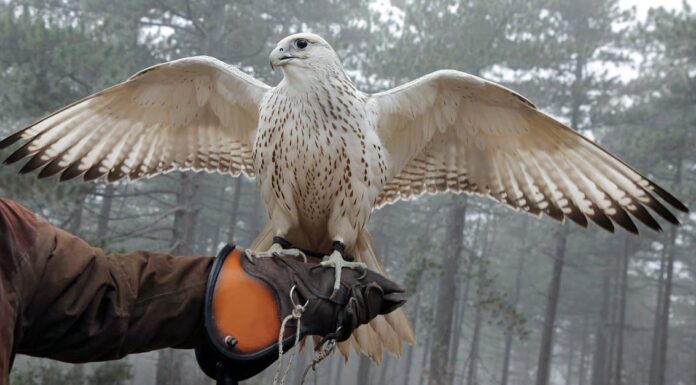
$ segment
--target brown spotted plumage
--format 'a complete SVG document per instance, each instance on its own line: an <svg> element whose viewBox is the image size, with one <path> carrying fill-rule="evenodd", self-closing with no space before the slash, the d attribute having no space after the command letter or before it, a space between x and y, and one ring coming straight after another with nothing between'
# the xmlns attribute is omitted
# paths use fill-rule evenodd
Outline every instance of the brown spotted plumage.
<svg viewBox="0 0 696 385"><path fill-rule="evenodd" d="M214 58L200 57L180 59L143 70L125 82L78 101L0 142L0 149L21 140L27 141L6 160L11 163L30 156L21 172L40 170L40 178L59 174L62 181L80 176L91 180L105 175L109 181L147 177L177 169L188 169L254 176L271 220L251 248L268 250L274 236L283 236L295 246L329 253L333 240L345 244L347 253L376 271L384 272L365 227L373 208L426 193L449 191L486 195L513 208L538 216L543 214L562 222L566 217L584 227L591 221L612 232L615 224L636 233L635 219L655 230L661 229L653 213L677 225L678 220L662 201L682 211L688 210L678 199L605 150L544 113L525 98L497 84L455 70L438 71L387 92L370 95L357 91L328 42L313 34L297 34L281 40L271 54L271 65L282 68L284 80L273 88ZM399 354L402 340L413 342L413 334L401 309L358 329L352 337L357 349L379 361L382 347Z"/></svg>

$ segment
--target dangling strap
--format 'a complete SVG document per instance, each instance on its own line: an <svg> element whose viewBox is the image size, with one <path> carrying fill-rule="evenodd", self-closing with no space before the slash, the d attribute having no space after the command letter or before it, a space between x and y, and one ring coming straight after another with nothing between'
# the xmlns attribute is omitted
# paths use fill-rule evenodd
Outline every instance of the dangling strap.
<svg viewBox="0 0 696 385"><path fill-rule="evenodd" d="M297 349L292 352L287 365L283 371L283 339L286 326L289 321L293 319L297 320L295 339L295 344L296 348L300 340L301 330L301 317L304 312L309 300L303 305L297 304L293 295L297 286L293 286L290 291L290 300L293 305L293 309L291 313L283 319L278 339L278 352L279 350L278 366L273 381L273 385L285 385L286 378L292 363L297 353ZM283 372L282 377L278 378L282 370Z"/></svg>

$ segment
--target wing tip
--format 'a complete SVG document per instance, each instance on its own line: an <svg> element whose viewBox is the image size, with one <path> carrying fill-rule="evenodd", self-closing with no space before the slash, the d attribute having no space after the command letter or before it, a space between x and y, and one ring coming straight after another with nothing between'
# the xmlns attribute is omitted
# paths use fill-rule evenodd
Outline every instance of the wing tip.
<svg viewBox="0 0 696 385"><path fill-rule="evenodd" d="M112 171L107 174L106 181L107 184L111 184L121 179L127 175L123 172L119 170L120 171Z"/></svg>
<svg viewBox="0 0 696 385"><path fill-rule="evenodd" d="M676 202L679 204L677 205L672 204L675 208L684 213L690 213L690 210L684 203L677 199Z"/></svg>
<svg viewBox="0 0 696 385"><path fill-rule="evenodd" d="M74 176L70 176L66 175L66 172L62 172L64 173L61 173L58 180L60 181L58 182L66 182L72 179L74 179Z"/></svg>
<svg viewBox="0 0 696 385"><path fill-rule="evenodd" d="M27 162L23 165L19 172L19 174L23 175L28 174L36 170L42 166L44 166L43 165L40 159L36 154L34 157L33 157Z"/></svg>
<svg viewBox="0 0 696 385"><path fill-rule="evenodd" d="M664 196L662 196L665 201L669 203L671 206L680 211L684 213L689 213L690 209L682 202L678 199L670 194L670 198L669 199Z"/></svg>
<svg viewBox="0 0 696 385"><path fill-rule="evenodd" d="M612 219L622 228L630 233L638 236L640 232L634 221L630 217L626 211L621 207L617 207L617 214Z"/></svg>
<svg viewBox="0 0 696 385"><path fill-rule="evenodd" d="M68 166L61 174L59 178L59 182L64 182L75 178L82 174L85 170L80 170L80 160L77 160Z"/></svg>
<svg viewBox="0 0 696 385"><path fill-rule="evenodd" d="M625 229L628 232L634 235L638 235L641 233L640 232L637 226L631 221L630 223L632 224L628 225L621 224L621 227Z"/></svg>
<svg viewBox="0 0 696 385"><path fill-rule="evenodd" d="M651 216L649 216L650 220L644 220L641 218L639 218L644 225L645 225L652 230L658 233L662 233L664 231L661 225Z"/></svg>
<svg viewBox="0 0 696 385"><path fill-rule="evenodd" d="M16 163L22 159L23 159L30 155L31 153L27 150L26 146L22 146L7 157L3 162L4 164L9 165Z"/></svg>
<svg viewBox="0 0 696 385"><path fill-rule="evenodd" d="M615 227L612 221L602 213L601 215L596 215L592 217L591 218L595 224L596 224L601 228L610 233L613 234L615 233Z"/></svg>
<svg viewBox="0 0 696 385"><path fill-rule="evenodd" d="M678 210L685 213L689 213L689 208L680 200L666 190L655 183L650 183L653 190L657 195L668 203L673 207Z"/></svg>
<svg viewBox="0 0 696 385"><path fill-rule="evenodd" d="M21 131L16 132L1 140L0 141L0 149L3 149L8 147L14 144L19 141L22 137L26 129L19 130Z"/></svg>
<svg viewBox="0 0 696 385"><path fill-rule="evenodd" d="M664 199L671 205L676 209L684 213L689 213L690 211L689 209L682 201L675 197L670 194L669 193L669 198L663 196L663 200Z"/></svg>
<svg viewBox="0 0 696 385"><path fill-rule="evenodd" d="M88 182L96 180L103 176L105 174L98 171L94 171L90 170L86 172L83 176L83 181Z"/></svg>
<svg viewBox="0 0 696 385"><path fill-rule="evenodd" d="M58 166L58 164L59 160L57 159L44 166L41 170L38 175L39 180L40 179L45 179L53 176L60 172L63 169Z"/></svg>
<svg viewBox="0 0 696 385"><path fill-rule="evenodd" d="M30 174L30 173L35 170L27 168L26 165L25 166L21 168L18 172L19 175L25 175Z"/></svg>
<svg viewBox="0 0 696 385"><path fill-rule="evenodd" d="M662 218L666 220L673 225L677 226L681 225L681 223L677 217L670 211L670 210L666 209L663 211L658 212Z"/></svg>

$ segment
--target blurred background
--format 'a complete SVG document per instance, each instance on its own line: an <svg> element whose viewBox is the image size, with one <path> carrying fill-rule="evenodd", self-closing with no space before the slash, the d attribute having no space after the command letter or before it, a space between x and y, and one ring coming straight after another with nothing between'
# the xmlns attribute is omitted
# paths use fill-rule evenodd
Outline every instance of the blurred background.
<svg viewBox="0 0 696 385"><path fill-rule="evenodd" d="M333 45L357 84L366 92L382 91L440 68L457 69L498 81L526 95L541 108L608 148L696 209L696 13L688 2L617 0L349 0L278 2L263 0L229 2L218 0L66 0L22 1L0 0L0 132L3 136L68 103L120 81L140 69L159 62L192 55L210 55L233 64L272 85L282 76L269 70L268 53L283 36L303 30L321 34ZM632 236L620 229L611 235L593 225L587 230L517 213L482 197L444 195L390 205L372 214L371 230L390 274L409 287L411 298L405 309L417 331L418 343L398 358L385 355L380 366L354 354L346 365L337 356L325 361L306 379L308 384L365 385L369 384L630 385L696 384L696 215L681 215L681 228L662 222L665 232L655 233L642 226L640 236ZM252 180L221 175L174 173L135 183L63 183L16 175L20 166L0 166L0 195L17 200L55 223L112 252L142 248L182 254L213 255L226 241L248 246L267 219ZM198 372L191 353L168 350L134 356L115 362L75 366L19 356L11 377L14 385L100 384L176 385L212 383ZM297 384L311 355L305 348L290 375L290 384ZM270 384L275 366L246 384Z"/></svg>

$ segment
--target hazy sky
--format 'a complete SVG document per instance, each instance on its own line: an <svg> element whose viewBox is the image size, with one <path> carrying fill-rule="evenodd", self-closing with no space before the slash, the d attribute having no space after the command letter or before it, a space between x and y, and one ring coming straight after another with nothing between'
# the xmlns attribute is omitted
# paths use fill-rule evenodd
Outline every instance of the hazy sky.
<svg viewBox="0 0 696 385"><path fill-rule="evenodd" d="M624 7L636 6L639 18L643 19L647 11L650 7L665 6L663 7L672 9L677 8L681 8L683 0L619 0L620 4ZM686 2L692 7L696 7L696 0L687 0Z"/></svg>

